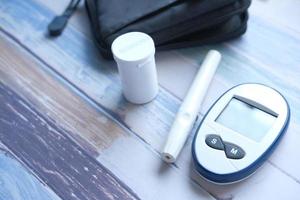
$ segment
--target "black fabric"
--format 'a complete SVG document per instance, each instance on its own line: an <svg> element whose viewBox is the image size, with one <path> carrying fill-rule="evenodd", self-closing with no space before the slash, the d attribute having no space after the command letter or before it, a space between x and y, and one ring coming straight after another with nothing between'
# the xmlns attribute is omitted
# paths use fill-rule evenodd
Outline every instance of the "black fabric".
<svg viewBox="0 0 300 200"><path fill-rule="evenodd" d="M107 58L111 58L111 45L114 39L122 34L133 31L139 31L149 34L154 40L157 49L169 49L214 43L230 39L238 36L242 34L246 31L248 15L247 10L252 0L125 0L86 0L86 6L91 23L96 42L102 54Z"/></svg>

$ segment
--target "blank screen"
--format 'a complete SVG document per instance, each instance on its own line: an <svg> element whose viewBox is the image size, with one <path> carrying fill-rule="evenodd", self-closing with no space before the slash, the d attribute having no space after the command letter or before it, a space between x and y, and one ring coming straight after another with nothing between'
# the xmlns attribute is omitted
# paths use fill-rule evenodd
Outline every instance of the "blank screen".
<svg viewBox="0 0 300 200"><path fill-rule="evenodd" d="M247 137L259 142L269 130L272 126L276 119L276 117L249 104L237 99L238 98L232 98L231 100L222 112L217 118L216 121L221 124Z"/></svg>

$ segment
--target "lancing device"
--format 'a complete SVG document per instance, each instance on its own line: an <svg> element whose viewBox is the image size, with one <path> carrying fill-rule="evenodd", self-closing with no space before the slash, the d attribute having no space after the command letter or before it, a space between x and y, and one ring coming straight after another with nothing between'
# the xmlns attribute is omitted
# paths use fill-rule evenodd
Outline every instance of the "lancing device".
<svg viewBox="0 0 300 200"><path fill-rule="evenodd" d="M195 121L208 88L219 64L221 59L221 55L218 51L214 50L210 50L206 56L197 74L194 79L192 84L182 104L179 109L174 122L172 126L166 143L164 148L162 152L162 157L165 162L170 163L175 162L193 126L194 121Z"/></svg>

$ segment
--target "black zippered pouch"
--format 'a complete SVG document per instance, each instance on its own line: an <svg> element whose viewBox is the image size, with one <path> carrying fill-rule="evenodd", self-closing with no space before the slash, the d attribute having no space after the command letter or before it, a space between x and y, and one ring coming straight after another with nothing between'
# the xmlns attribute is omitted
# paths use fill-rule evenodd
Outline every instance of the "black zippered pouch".
<svg viewBox="0 0 300 200"><path fill-rule="evenodd" d="M149 34L153 39L158 50L163 49L171 49L209 44L223 41L240 36L246 31L248 15L247 10L252 0L125 0L85 0L85 4L96 43L104 57L108 58L112 58L111 45L114 39L122 34L133 31L139 31ZM55 18L49 26L49 31L56 35L60 34L65 25L67 20L71 15L80 0L72 0L70 4L63 15Z"/></svg>

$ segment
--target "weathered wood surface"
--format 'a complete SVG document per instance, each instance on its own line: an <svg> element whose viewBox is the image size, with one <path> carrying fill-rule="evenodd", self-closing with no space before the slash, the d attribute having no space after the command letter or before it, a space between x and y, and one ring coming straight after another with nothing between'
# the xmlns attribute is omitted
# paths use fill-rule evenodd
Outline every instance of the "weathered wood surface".
<svg viewBox="0 0 300 200"><path fill-rule="evenodd" d="M25 99L45 118L66 134L70 136L87 152L96 159L100 152L103 156L107 155L101 151L109 147L110 143L118 138L124 138L121 140L131 141L131 145L139 152L139 148L143 150L144 142L139 138L130 132L127 128L105 115L105 111L93 104L86 98L81 98L76 91L70 90L73 86L63 85L64 81L59 79L59 77L49 71L45 65L34 58L24 49L9 39L5 39L4 35L0 33L0 46L3 50L0 56L0 76L1 82L11 88ZM200 197L204 197L209 198L209 195L184 175L176 173L176 168L168 170L173 174L167 186L163 186L165 190L170 190L180 184L180 188L176 192L176 196L180 199L187 197L192 199ZM161 166L160 160L156 153L148 149L143 156L151 155L158 165L151 165L154 169L141 171L145 174L153 173L152 179L157 180L164 180L157 171ZM139 195L144 199L152 199L157 198L166 194L164 190L157 191L152 193L138 185L129 185L135 190L143 189ZM63 188L60 182L54 182L55 178L51 180L49 176L43 176L44 179L50 187L55 189L56 187ZM112 156L115 165L119 167L124 160L133 155L124 155L123 160ZM91 138L92 143L85 143L78 135L89 140ZM125 174L134 172L134 168L130 168ZM72 163L68 163L71 168L76 168ZM85 195L89 196L91 191L87 190ZM55 168L52 169L58 173L61 173ZM133 179L125 179L126 185L128 181ZM81 123L87 128L81 128ZM96 140L98 145L93 145ZM28 166L31 168L36 169L34 166ZM0 124L1 130L4 126ZM134 180L140 182L139 178ZM153 190L161 187L157 186ZM38 150L39 146L34 147ZM41 139L42 146L44 145ZM22 149L16 149L17 151Z"/></svg>
<svg viewBox="0 0 300 200"><path fill-rule="evenodd" d="M293 32L299 33L300 29L299 22L300 18L300 14L299 10L300 6L300 2L296 0L287 0L283 1L279 0L266 1L262 0L256 0L251 7L252 13L257 16L261 17L273 26L277 27L280 29L282 29L290 34L293 34Z"/></svg>
<svg viewBox="0 0 300 200"><path fill-rule="evenodd" d="M105 168L89 155L81 148L69 139L64 130L59 128L36 110L19 96L7 87L1 83L0 86L0 108L1 112L0 117L1 124L0 139L3 144L10 150L24 163L44 182L59 196L64 199L139 199L136 195Z"/></svg>
<svg viewBox="0 0 300 200"><path fill-rule="evenodd" d="M0 134L0 141L10 150L24 163L44 182L55 191L55 193L64 199L139 199L136 195L105 168L89 155L81 148L69 139L64 130L58 127L46 118L33 107L9 88L1 83L0 86L0 125L1 129Z"/></svg>
<svg viewBox="0 0 300 200"><path fill-rule="evenodd" d="M60 200L60 198L46 185L42 183L17 161L13 155L0 143L0 200L11 200L32 199L55 200Z"/></svg>
<svg viewBox="0 0 300 200"><path fill-rule="evenodd" d="M298 81L300 77L299 66L300 38L297 24L297 20L293 20L293 26L287 23L289 18L274 17L259 9L259 4L267 6L268 2L254 2L254 6L250 10L250 18L248 32L242 38L219 45L159 53L157 59L161 89L159 96L154 102L143 106L134 106L127 103L121 95L120 84L114 63L103 60L99 55L90 37L89 29L83 9L76 14L62 36L54 40L49 40L45 35L46 26L54 15L62 10L66 0L56 4L51 1L2 1L0 7L1 14L0 21L0 26L4 34L12 39L38 59L44 63L51 73L55 74L74 91L96 108L106 113L109 119L112 119L128 131L130 137L116 137L109 141L102 137L103 133L98 135L107 145L103 149L101 145L95 145L95 141L89 135L89 131L79 133L86 141L101 152L97 159L107 167L137 193L141 198L148 199L155 197L164 199L181 197L169 195L172 187L165 189L165 185L171 184L177 188L184 188L174 191L180 194L186 190L186 195L196 194L200 191L196 184L199 184L217 198L253 199L253 193L259 199L272 199L289 198L294 199L300 191L300 163L295 158L299 157L299 153L295 150L300 144L299 128L300 114L299 98L300 92ZM281 91L287 98L291 106L292 112L291 124L284 139L269 161L251 178L241 183L229 186L217 186L210 184L196 176L191 166L190 145L189 141L175 166L162 166L158 155L178 106L188 87L207 50L212 47L221 51L224 57L211 86L202 110L200 116L202 116L214 100L224 91L234 85L244 82L258 82L267 84ZM155 190L155 194L147 189L150 184ZM185 181L192 184L191 178L195 182L190 186L182 183ZM183 75L181 79L175 79L179 74ZM278 21L287 26L278 26ZM288 0L293 4L297 1ZM290 9L284 9L287 14Z"/></svg>

